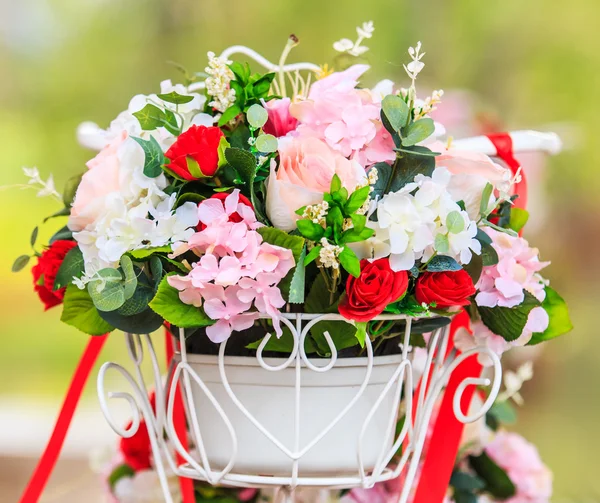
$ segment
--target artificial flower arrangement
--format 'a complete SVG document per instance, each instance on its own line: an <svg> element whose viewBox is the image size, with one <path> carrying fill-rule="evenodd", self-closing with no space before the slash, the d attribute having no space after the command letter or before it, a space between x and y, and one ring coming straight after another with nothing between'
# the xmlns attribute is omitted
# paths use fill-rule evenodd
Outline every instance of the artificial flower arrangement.
<svg viewBox="0 0 600 503"><path fill-rule="evenodd" d="M163 325L185 329L198 352L214 352L214 345L231 338L234 353L243 355L255 351L265 331L275 333L265 349L277 353L290 353L294 339L280 321L280 312L339 313L349 322L324 321L312 329L306 343L306 353L324 357L331 351L323 334L328 331L340 355L359 356L368 336L378 352L396 349L404 320L372 321L383 312L414 317L411 344L422 345L422 334L445 324L458 310L467 309L476 329L454 340L459 349L485 344L500 353L513 346L538 343L555 337L571 329L565 302L539 273L547 264L520 234L529 214L513 204L520 175L480 153L454 149L443 128L429 117L444 93L436 91L423 100L417 96L416 79L424 67L421 43L409 49L407 89L385 81L370 89L360 83L369 66L357 63L334 73L325 66L305 74L284 68L285 59L298 40L291 36L276 72L254 74L248 64L209 54L205 73L187 74L184 85L164 81L158 94L135 96L105 131L84 123L78 133L83 144L100 150L83 173L70 180L62 195L34 169L25 169L31 185L58 199L63 207L50 217L69 219L41 251L36 247L37 227L32 234L34 286L46 308L62 304L62 321L92 336L116 330L149 334ZM373 33L372 23L359 28L359 41L340 40L334 47L349 57L362 57L366 49L361 43ZM20 256L12 269L22 269L31 257Z"/></svg>
<svg viewBox="0 0 600 503"><path fill-rule="evenodd" d="M524 402L520 392L523 383L533 378L533 365L530 360L514 371L507 371L504 379L505 387L486 416L467 426L462 436L452 476L444 503L498 503L502 501L513 503L549 503L552 495L552 474L542 461L536 448L520 435L508 430L516 420L516 413L511 401L521 406ZM120 440L116 450L112 447L94 454L93 467L101 476L108 500L114 503L159 503L163 500L146 425L143 421L135 435ZM296 497L297 503L396 503L399 499L402 486L402 476L389 481L378 483L371 489L358 488L342 491L306 488L298 490ZM250 502L257 503L274 501L272 490L213 487L205 483L195 482L196 501L220 503ZM169 483L174 501L179 501L177 476L170 474ZM426 359L425 351L417 347L418 359ZM155 403L151 392L150 402Z"/></svg>

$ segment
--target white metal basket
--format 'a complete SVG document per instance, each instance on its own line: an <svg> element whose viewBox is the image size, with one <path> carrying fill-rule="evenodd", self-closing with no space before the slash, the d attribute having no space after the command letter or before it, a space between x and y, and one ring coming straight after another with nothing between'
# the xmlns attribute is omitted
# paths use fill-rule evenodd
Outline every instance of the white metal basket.
<svg viewBox="0 0 600 503"><path fill-rule="evenodd" d="M126 335L128 351L135 365L135 377L120 365L108 362L103 365L98 376L98 390L102 409L112 428L121 436L130 437L138 430L141 415L148 426L155 464L162 484L166 502L172 503L167 484L166 468L178 475L210 483L236 487L282 487L281 498L292 500L295 487L345 488L372 487L375 483L403 476L404 482L401 503L407 500L414 480L434 406L454 369L473 354L486 354L493 362L491 378L467 378L459 387L454 398L455 415L463 422L475 421L488 411L498 392L501 381L501 366L497 355L485 347L457 355L455 350L448 351L449 329L445 327L432 333L427 346L427 356L419 393L415 396L414 353L409 344L413 319L399 315L381 315L374 320L407 320L399 355L374 357L370 338L366 339L364 358L339 358L329 333L324 332L331 351L331 358L311 360L304 350L304 342L312 326L324 320L345 321L339 314L283 314L283 322L294 336L294 349L287 359L263 358L262 353L270 335L264 338L255 357L225 357L226 341L220 345L218 356L188 355L183 330L180 334L180 351L170 369L167 387L163 387L157 359L150 336ZM173 417L176 385L182 385L192 448L186 451L176 434ZM487 400L479 410L467 417L460 408L461 396L467 386L491 386ZM133 423L127 431L116 423L109 410L107 397L126 399L132 407ZM153 383L156 389L156 413L151 407L141 369L144 351L144 340L153 368ZM132 392L105 393L105 373L111 369L119 371L132 387ZM395 431L400 411L405 418L400 432ZM186 462L176 463L172 447ZM400 449L402 453L396 463L391 461Z"/></svg>

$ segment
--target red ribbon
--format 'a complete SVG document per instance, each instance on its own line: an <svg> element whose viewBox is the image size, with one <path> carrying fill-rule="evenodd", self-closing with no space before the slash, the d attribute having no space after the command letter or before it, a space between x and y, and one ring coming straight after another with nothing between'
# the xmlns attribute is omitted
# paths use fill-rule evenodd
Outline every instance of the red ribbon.
<svg viewBox="0 0 600 503"><path fill-rule="evenodd" d="M107 339L108 333L104 335L91 337L74 374L51 436L30 480L21 498L19 503L36 503L39 499L55 466L61 451L79 400L90 374Z"/></svg>
<svg viewBox="0 0 600 503"><path fill-rule="evenodd" d="M482 371L482 366L477 362L477 357L473 356L461 364L453 373L447 386L429 444L429 449L424 454L421 474L413 503L442 503L447 491L459 448L464 425L456 419L453 410L453 398L459 384L468 377L478 377ZM495 133L487 136L497 150L497 155L511 170L514 176L519 172L520 164L514 156L512 139L508 133ZM519 196L515 202L515 206L524 209L527 203L527 184L525 175L521 169L521 181L515 184L514 193ZM468 386L462 395L461 406L462 412L467 414L475 391L475 386ZM451 339L456 330L461 327L469 329L469 319L464 311L453 320L451 331Z"/></svg>
<svg viewBox="0 0 600 503"><path fill-rule="evenodd" d="M188 451L188 444L185 413L181 390L178 384L174 401L173 418L175 433L183 446L184 450ZM180 487L183 503L195 503L195 498L193 482L190 478L179 477ZM174 347L172 337L167 327L165 331L166 352L167 366L171 364L174 354ZM178 464L185 464L185 459L176 451L176 457ZM167 388L170 389L170 382Z"/></svg>

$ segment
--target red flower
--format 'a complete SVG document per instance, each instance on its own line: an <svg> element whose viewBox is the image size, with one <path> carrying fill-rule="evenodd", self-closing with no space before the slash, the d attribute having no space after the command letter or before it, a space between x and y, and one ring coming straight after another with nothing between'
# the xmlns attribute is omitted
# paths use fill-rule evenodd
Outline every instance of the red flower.
<svg viewBox="0 0 600 503"><path fill-rule="evenodd" d="M338 309L341 315L348 319L360 322L369 321L383 312L387 305L400 299L406 292L408 285L408 275L406 271L395 272L391 269L387 258L382 258L372 262L361 260L361 275L357 278L349 276L346 286L346 295L340 304Z"/></svg>
<svg viewBox="0 0 600 503"><path fill-rule="evenodd" d="M32 269L34 284L34 288L44 305L46 310L62 303L66 287L54 291L54 282L58 271L67 253L76 246L76 242L67 240L57 240L37 258L37 263Z"/></svg>
<svg viewBox="0 0 600 503"><path fill-rule="evenodd" d="M417 278L415 295L418 302L429 304L435 303L437 308L447 308L455 306L464 306L469 304L468 298L475 294L476 290L470 276L464 269L458 271L430 272L424 273Z"/></svg>
<svg viewBox="0 0 600 503"><path fill-rule="evenodd" d="M151 468L151 447L147 424L142 420L136 433L131 438L121 438L119 447L126 464L130 466L135 472ZM131 428L132 422L128 422L127 429Z"/></svg>
<svg viewBox="0 0 600 503"><path fill-rule="evenodd" d="M218 153L220 140L224 137L223 132L217 127L209 127L192 125L189 129L180 135L177 140L169 149L165 155L171 162L167 167L177 175L186 180L190 181L205 177L209 177L214 176L218 169L219 157ZM197 172L194 166L191 170L188 164L188 158L190 158L198 164L200 172Z"/></svg>
<svg viewBox="0 0 600 503"><path fill-rule="evenodd" d="M240 193L238 196L238 203L243 204L249 207L254 211L254 208L250 200L245 196ZM226 192L219 192L221 193L216 193L211 196L211 199L214 198L219 200L223 202L223 205L225 200L230 194ZM243 220L241 216L236 212L233 212L229 217L230 222L238 223ZM197 227L197 230L200 231L204 230L207 226L202 222L200 222Z"/></svg>

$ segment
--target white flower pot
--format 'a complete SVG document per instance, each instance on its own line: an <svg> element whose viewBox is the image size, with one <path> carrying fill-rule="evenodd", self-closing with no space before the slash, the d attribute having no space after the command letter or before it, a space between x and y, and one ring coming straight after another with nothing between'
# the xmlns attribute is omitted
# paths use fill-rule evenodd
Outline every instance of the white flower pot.
<svg viewBox="0 0 600 503"><path fill-rule="evenodd" d="M295 364L274 373L263 369L254 357L225 357L226 376L233 392L248 412L290 452L299 452L324 430L356 396L365 378L367 370L367 358L355 358L339 359L331 370L320 374L302 365L299 417L300 443L295 446L295 391L296 371ZM374 357L372 375L363 393L352 407L327 434L299 459L299 476L320 476L346 473L356 475L359 469L357 454L361 429L370 411L402 361L402 355ZM289 476L292 472L292 460L258 429L233 401L222 381L216 356L188 354L186 359L214 396L231 422L237 438L238 446L232 473ZM229 432L221 416L203 391L192 379L192 399L206 453L212 469L222 469L228 464L233 454L233 446ZM386 435L391 417L396 422L398 407L394 405L396 385L386 395L370 422L363 438L362 447L363 464L366 472L374 467L382 450L389 451L393 443L392 436ZM265 358L266 364L274 366L282 364L285 359Z"/></svg>

